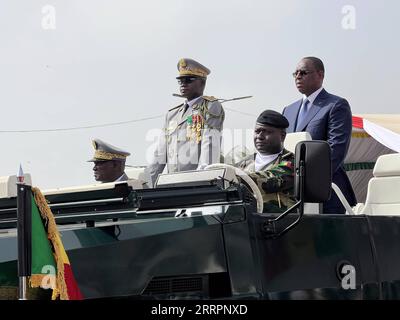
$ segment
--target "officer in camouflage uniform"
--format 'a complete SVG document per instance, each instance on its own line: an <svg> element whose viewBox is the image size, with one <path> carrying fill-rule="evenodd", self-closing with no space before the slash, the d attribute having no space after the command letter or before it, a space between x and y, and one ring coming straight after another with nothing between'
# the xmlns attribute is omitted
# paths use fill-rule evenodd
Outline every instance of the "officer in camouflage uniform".
<svg viewBox="0 0 400 320"><path fill-rule="evenodd" d="M204 169L207 165L219 162L221 150L221 135L225 115L221 103L214 97L203 96L207 77L210 72L208 68L191 59L181 59L178 63L179 76L177 77L180 88L181 95L186 98L185 102L169 110L166 116L164 128L164 134L161 135L155 152L151 164L147 167L145 172L149 185L153 186L159 174L163 172L166 165L168 173L182 171Z"/></svg>
<svg viewBox="0 0 400 320"><path fill-rule="evenodd" d="M288 120L278 112L271 110L266 110L260 114L257 120L254 132L254 142L257 152L241 160L236 166L244 170L257 184L262 194L264 203L264 212L269 212L278 213L283 212L290 207L296 202L293 196L294 182L294 154L283 148L283 144L286 136L286 129L289 125Z"/></svg>

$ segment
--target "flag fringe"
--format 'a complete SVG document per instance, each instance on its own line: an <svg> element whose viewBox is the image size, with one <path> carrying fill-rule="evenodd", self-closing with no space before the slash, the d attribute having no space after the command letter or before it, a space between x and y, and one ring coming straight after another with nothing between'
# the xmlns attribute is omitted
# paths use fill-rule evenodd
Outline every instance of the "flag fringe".
<svg viewBox="0 0 400 320"><path fill-rule="evenodd" d="M57 267L57 271L56 286L53 290L52 299L55 300L59 295L61 300L68 300L69 298L64 275L64 262L62 258L64 253L64 250L61 244L61 238L57 228L55 220L53 215L49 207L45 198L39 189L35 187L32 187L32 191L37 205L39 209L40 213L42 217L45 221L47 228L48 238L53 246L54 250L54 256L56 263Z"/></svg>
<svg viewBox="0 0 400 320"><path fill-rule="evenodd" d="M55 284L56 282L56 276L51 274L34 274L29 277L29 281L30 287L35 288L41 287L45 289L46 289L50 288L54 290L56 288L51 284ZM48 288L46 288L43 286L43 282L46 281L46 286L48 286Z"/></svg>

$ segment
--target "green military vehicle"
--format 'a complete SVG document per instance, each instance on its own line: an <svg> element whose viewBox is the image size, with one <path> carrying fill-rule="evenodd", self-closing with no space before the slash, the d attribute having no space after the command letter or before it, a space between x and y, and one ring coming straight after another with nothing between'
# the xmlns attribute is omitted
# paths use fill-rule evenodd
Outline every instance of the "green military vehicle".
<svg viewBox="0 0 400 320"><path fill-rule="evenodd" d="M361 214L332 215L320 214L304 214L304 204L309 203L320 203L329 198L331 190L330 160L329 147L325 142L308 141L297 144L295 177L297 204L283 214L260 213L260 199L248 179L234 175L230 168L213 168L200 172L185 172L160 176L155 189L138 189L128 181L114 184L103 184L96 188L73 189L44 193L54 214L78 284L85 299L123 298L138 299L400 299L400 205L389 199L391 191L385 192L382 202L372 200L374 195L368 198ZM16 197L0 199L0 287L18 287L17 267ZM399 172L399 156L395 154L397 161L383 166L385 173L379 178L394 189L400 178L392 176Z"/></svg>

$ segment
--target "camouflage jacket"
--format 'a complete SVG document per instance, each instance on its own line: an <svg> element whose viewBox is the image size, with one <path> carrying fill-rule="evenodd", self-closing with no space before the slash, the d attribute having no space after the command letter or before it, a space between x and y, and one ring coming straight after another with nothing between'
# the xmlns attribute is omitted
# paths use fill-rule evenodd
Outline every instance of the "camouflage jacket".
<svg viewBox="0 0 400 320"><path fill-rule="evenodd" d="M264 208L263 212L269 212L278 213L283 212L296 202L293 196L294 192L294 154L285 149L284 148L278 158L268 164L262 169L262 170L255 172L255 158L256 154L251 155L243 159L235 165L245 171L255 182L259 188L262 194L264 203Z"/></svg>

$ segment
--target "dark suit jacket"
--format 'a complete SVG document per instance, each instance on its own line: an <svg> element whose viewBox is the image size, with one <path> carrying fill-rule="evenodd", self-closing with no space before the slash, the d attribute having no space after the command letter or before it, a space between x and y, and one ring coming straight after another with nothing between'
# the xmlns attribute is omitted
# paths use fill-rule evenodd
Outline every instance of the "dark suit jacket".
<svg viewBox="0 0 400 320"><path fill-rule="evenodd" d="M352 116L349 104L345 99L331 94L323 89L318 95L309 110L307 116L301 124L297 131L305 131L309 132L313 140L324 140L328 142L331 148L332 178L334 183L338 185L351 206L354 206L357 202L350 182L343 166L345 157L347 153L351 137L352 125ZM284 108L283 114L288 120L290 125L286 132L294 132L297 124L297 117L302 103L302 99ZM324 213L346 212L344 208L334 192L332 191L331 199L324 204Z"/></svg>

